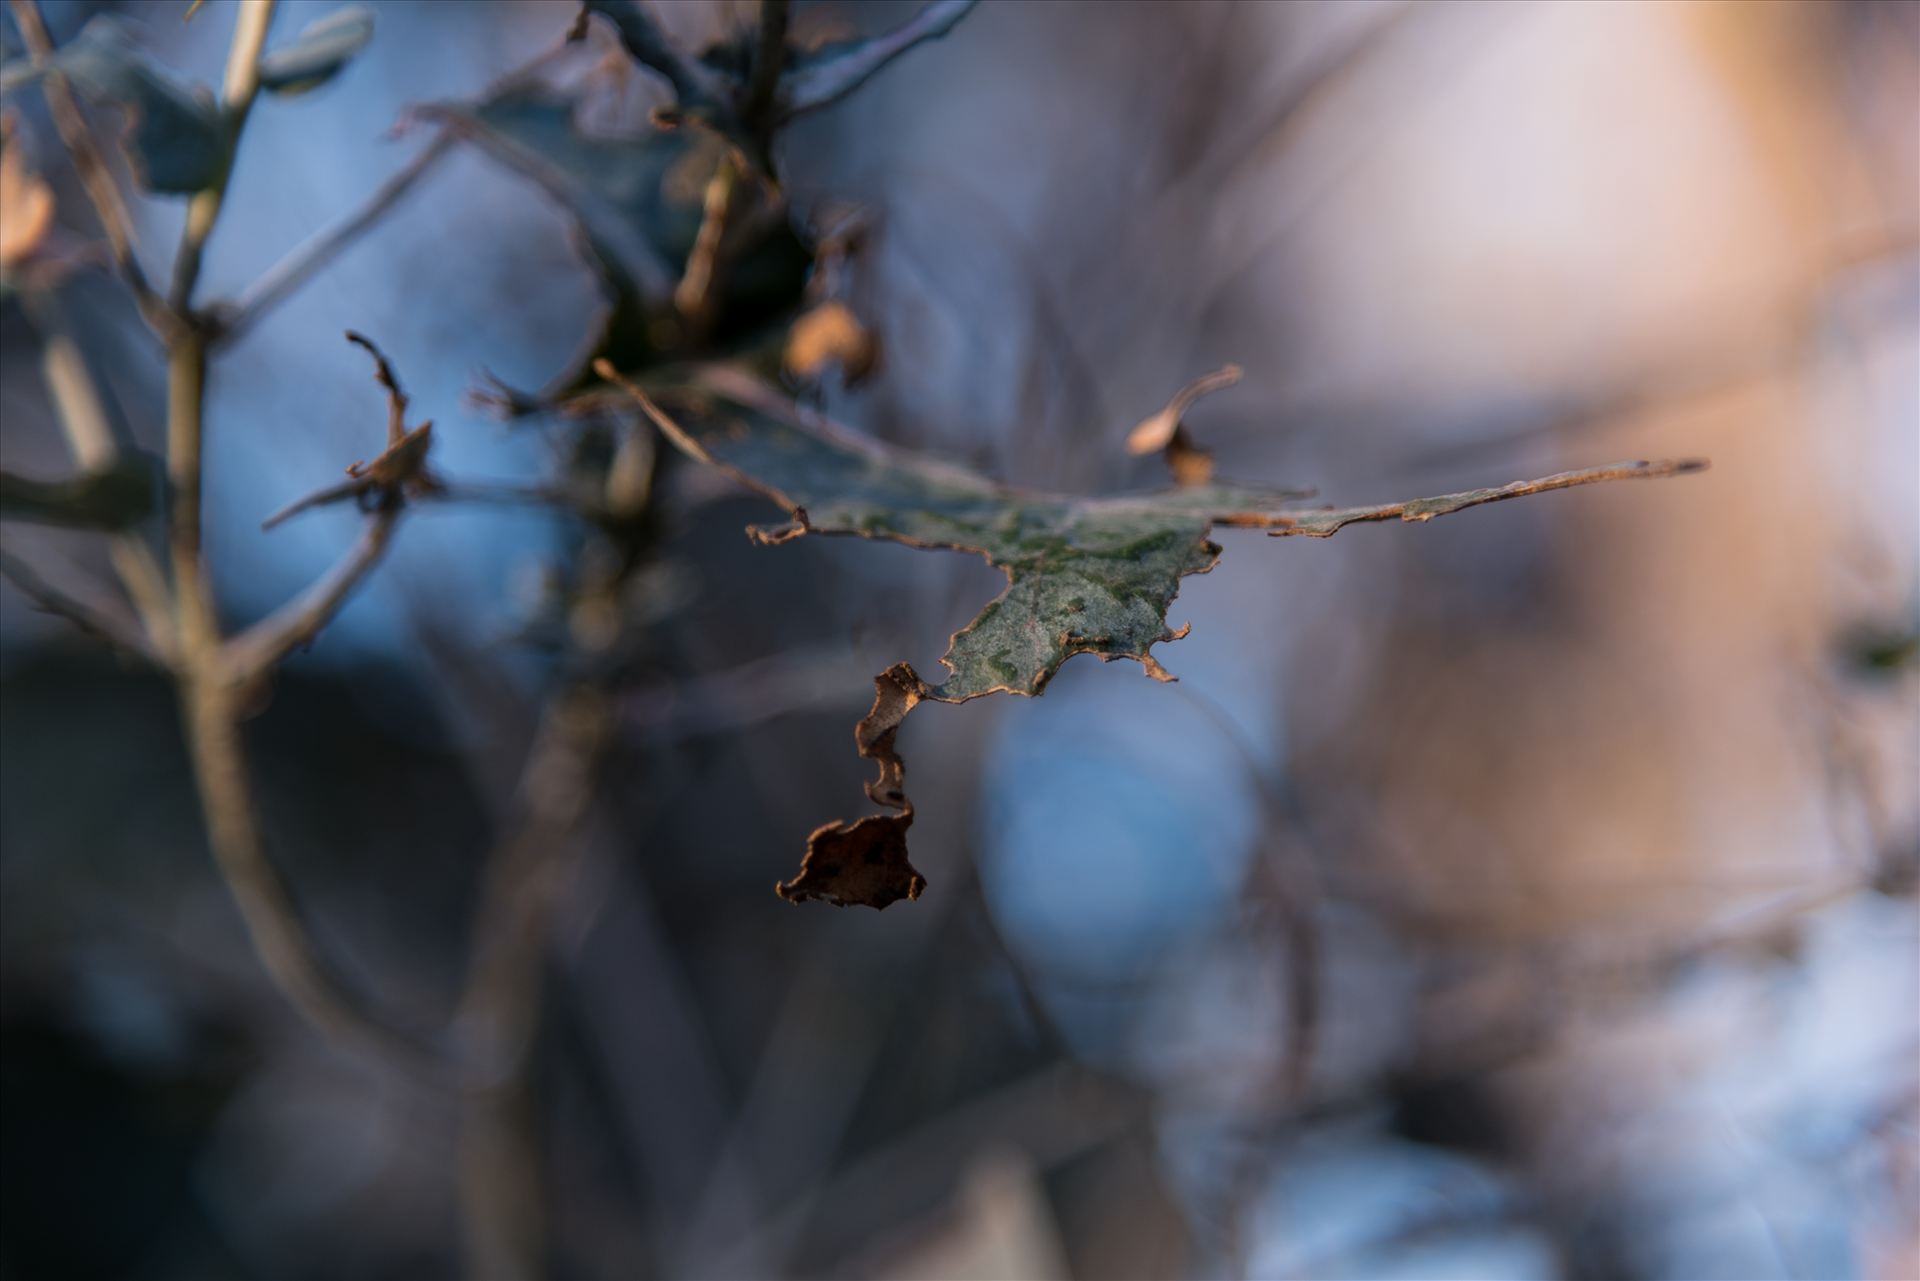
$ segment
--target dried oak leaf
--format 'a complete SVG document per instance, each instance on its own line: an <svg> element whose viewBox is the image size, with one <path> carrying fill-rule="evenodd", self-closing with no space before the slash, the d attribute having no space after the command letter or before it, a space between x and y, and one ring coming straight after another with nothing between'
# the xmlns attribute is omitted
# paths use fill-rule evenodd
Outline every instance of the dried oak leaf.
<svg viewBox="0 0 1920 1281"><path fill-rule="evenodd" d="M1698 460L1626 463L1434 498L1367 507L1302 508L1299 493L1201 483L1153 493L1091 497L1018 490L937 460L892 449L809 413L732 369L708 368L692 382L649 396L631 383L622 383L660 430L681 449L778 503L791 517L785 526L748 528L754 541L773 545L809 534L847 535L976 553L1007 574L1008 587L952 638L944 658L947 680L931 686L904 662L877 676L875 706L855 729L859 753L879 765L869 799L900 812L822 826L812 833L799 875L777 887L782 898L883 907L900 898L916 898L926 883L907 859L906 832L914 818L894 737L904 717L922 701L957 703L996 692L1036 697L1063 663L1078 654L1137 661L1155 680L1173 680L1149 650L1188 632L1167 626L1166 614L1184 576L1212 570L1222 550L1207 537L1215 524L1266 529L1272 536L1328 536L1349 523L1390 519L1421 521L1479 504L1599 481L1676 475L1705 466ZM1173 421L1191 396L1176 397ZM601 376L620 381L603 361Z"/></svg>

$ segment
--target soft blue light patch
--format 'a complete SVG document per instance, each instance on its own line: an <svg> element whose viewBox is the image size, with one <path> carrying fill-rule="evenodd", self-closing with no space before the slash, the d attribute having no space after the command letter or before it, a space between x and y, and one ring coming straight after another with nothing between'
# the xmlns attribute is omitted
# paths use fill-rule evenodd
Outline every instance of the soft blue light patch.
<svg viewBox="0 0 1920 1281"><path fill-rule="evenodd" d="M1112 984L1141 978L1165 948L1213 925L1233 905L1254 850L1259 819L1256 791L1235 748L1206 716L1162 685L1112 666L1064 670L1043 701L1013 706L1002 723L984 784L987 807L982 875L989 906L1017 952L1047 980Z"/></svg>

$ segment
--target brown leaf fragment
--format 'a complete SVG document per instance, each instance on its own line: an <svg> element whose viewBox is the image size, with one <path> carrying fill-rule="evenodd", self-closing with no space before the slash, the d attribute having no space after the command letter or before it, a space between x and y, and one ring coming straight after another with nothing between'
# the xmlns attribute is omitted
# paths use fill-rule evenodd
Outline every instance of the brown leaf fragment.
<svg viewBox="0 0 1920 1281"><path fill-rule="evenodd" d="M873 815L851 823L833 822L811 832L800 870L792 880L776 884L778 896L795 904L817 899L839 906L860 905L881 909L902 898L917 899L927 884L907 859L906 834L914 816L905 813L898 815Z"/></svg>
<svg viewBox="0 0 1920 1281"><path fill-rule="evenodd" d="M841 906L860 904L880 909L901 898L916 899L926 886L926 880L908 861L905 835L913 820L913 808L904 791L905 766L894 745L899 725L916 704L933 693L908 664L900 662L875 678L876 698L872 709L855 727L858 754L879 764L879 774L865 789L874 802L902 810L898 815L873 815L851 823L832 822L812 831L799 873L790 881L776 885L780 897L795 903L817 898Z"/></svg>

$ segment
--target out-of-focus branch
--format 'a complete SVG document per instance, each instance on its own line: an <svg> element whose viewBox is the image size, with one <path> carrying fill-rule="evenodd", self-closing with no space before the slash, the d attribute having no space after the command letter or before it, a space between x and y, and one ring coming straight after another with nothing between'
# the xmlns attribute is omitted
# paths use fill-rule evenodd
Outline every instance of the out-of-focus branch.
<svg viewBox="0 0 1920 1281"><path fill-rule="evenodd" d="M352 593L380 561L389 545L401 511L398 498L390 499L371 517L356 544L325 574L297 598L226 642L221 663L236 681L250 685L290 653L313 640L337 614Z"/></svg>
<svg viewBox="0 0 1920 1281"><path fill-rule="evenodd" d="M42 370L59 421L79 466L87 471L109 466L122 454L122 433L117 432L108 414L97 383L80 348L67 331L56 300L44 300L45 305L35 306L29 299L29 314L43 327ZM109 557L157 653L170 658L173 647L172 606L162 569L149 546L136 532L124 531L111 536Z"/></svg>
<svg viewBox="0 0 1920 1281"><path fill-rule="evenodd" d="M55 586L20 559L0 550L0 573L45 612L64 618L86 632L151 662L162 662L158 650L134 621L119 617L105 601L87 598L94 594L84 589Z"/></svg>
<svg viewBox="0 0 1920 1281"><path fill-rule="evenodd" d="M781 109L784 120L825 107L850 94L897 57L921 43L944 36L973 8L976 0L935 0L891 32L855 44L838 55L822 58L785 77L781 87Z"/></svg>
<svg viewBox="0 0 1920 1281"><path fill-rule="evenodd" d="M712 320L718 280L723 270L722 252L741 177L741 161L730 147L723 155L705 190L702 221L683 273L674 293L675 305L694 332L694 342L706 332Z"/></svg>
<svg viewBox="0 0 1920 1281"><path fill-rule="evenodd" d="M348 330L346 340L365 349L375 362L375 381L386 390L388 403L387 450L371 465L349 467L350 480L300 500L265 522L269 527L306 508L350 496L374 502L372 515L358 542L333 568L299 597L229 641L224 648L223 664L232 680L244 687L253 683L293 650L309 642L331 621L353 591L384 555L409 493L437 486L425 467L426 452L431 440L431 422L409 433L405 418L410 401L388 359L376 344L362 334Z"/></svg>
<svg viewBox="0 0 1920 1281"><path fill-rule="evenodd" d="M240 910L249 935L267 973L287 1000L329 1041L365 1050L425 1084L454 1084L445 1056L432 1044L386 1022L358 998L319 953L281 874L267 855L256 812L253 786L240 739L238 698L244 691L199 675L183 688L189 741L212 850L223 877Z"/></svg>
<svg viewBox="0 0 1920 1281"><path fill-rule="evenodd" d="M743 114L750 121L770 119L787 53L787 36L791 14L790 0L761 0L758 37Z"/></svg>
<svg viewBox="0 0 1920 1281"><path fill-rule="evenodd" d="M376 190L358 210L303 242L244 289L238 298L215 317L214 341L219 345L234 341L272 309L303 286L355 242L387 213L451 151L452 139L443 131L409 162Z"/></svg>
<svg viewBox="0 0 1920 1281"><path fill-rule="evenodd" d="M184 316L190 311L206 245L223 206L234 153L260 86L259 62L277 0L241 0L223 82L222 107L228 158L217 184L192 196L175 263L169 301L174 312Z"/></svg>
<svg viewBox="0 0 1920 1281"><path fill-rule="evenodd" d="M178 325L178 318L149 283L139 259L130 210L80 106L61 71L50 69L43 86L51 117L103 228L116 269L130 289L143 318L164 341ZM50 57L54 49L36 0L11 0L11 8L32 61L40 64Z"/></svg>

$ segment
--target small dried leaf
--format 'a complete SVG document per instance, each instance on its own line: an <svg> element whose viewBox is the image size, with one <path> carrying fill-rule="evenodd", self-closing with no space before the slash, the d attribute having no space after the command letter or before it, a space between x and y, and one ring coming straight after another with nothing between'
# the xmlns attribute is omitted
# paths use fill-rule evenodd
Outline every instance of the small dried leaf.
<svg viewBox="0 0 1920 1281"><path fill-rule="evenodd" d="M371 40L374 27L374 13L363 6L353 5L331 12L307 26L293 44L262 55L258 67L262 87L285 97L304 93L333 79Z"/></svg>
<svg viewBox="0 0 1920 1281"><path fill-rule="evenodd" d="M847 305L838 301L828 301L812 309L796 320L789 332L783 361L786 372L799 379L818 379L833 365L839 366L848 385L856 384L870 373L876 361L877 349L874 340Z"/></svg>

